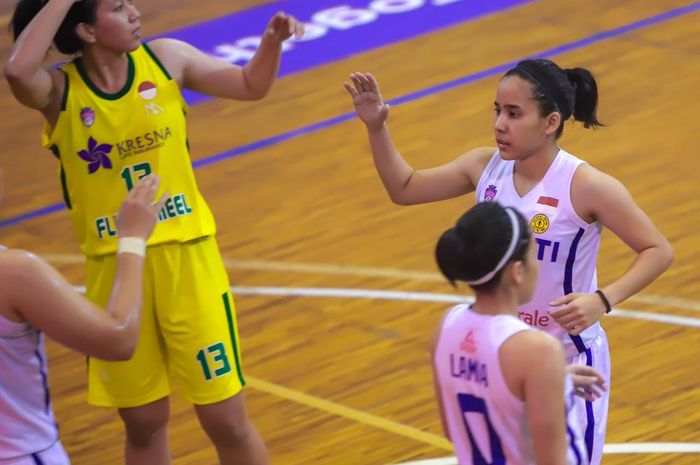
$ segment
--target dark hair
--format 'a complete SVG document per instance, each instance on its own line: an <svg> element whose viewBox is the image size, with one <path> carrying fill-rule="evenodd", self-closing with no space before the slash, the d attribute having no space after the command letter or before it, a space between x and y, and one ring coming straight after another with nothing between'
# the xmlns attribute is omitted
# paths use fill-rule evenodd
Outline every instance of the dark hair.
<svg viewBox="0 0 700 465"><path fill-rule="evenodd" d="M476 205L460 217L455 226L444 232L438 240L435 251L436 261L443 275L454 285L456 281L475 281L485 276L495 268L507 252L513 233L512 223L506 209L496 202L484 202ZM508 262L523 260L527 251L531 233L529 226L522 214L507 206L515 215L520 227L520 231L514 251ZM475 291L488 292L493 290L499 285L505 265L489 281L478 285L470 285Z"/></svg>
<svg viewBox="0 0 700 465"><path fill-rule="evenodd" d="M515 75L529 82L532 87L533 98L537 103L540 110L540 115L544 117L554 112L558 112L562 115L561 122L556 134L556 138L560 137L563 131L564 122L573 115L575 121L583 122L585 128L595 128L603 125L598 120L596 115L598 99L598 93L596 81L591 72L583 68L562 69L556 63L546 59L528 59L520 62L505 74L503 78Z"/></svg>
<svg viewBox="0 0 700 465"><path fill-rule="evenodd" d="M75 3L71 6L59 28L54 38L54 44L59 51L64 54L75 54L83 49L83 42L74 30L79 23L94 24L97 18L97 9L99 0L82 0ZM10 26L15 41L26 27L46 4L48 0L19 0L13 14Z"/></svg>

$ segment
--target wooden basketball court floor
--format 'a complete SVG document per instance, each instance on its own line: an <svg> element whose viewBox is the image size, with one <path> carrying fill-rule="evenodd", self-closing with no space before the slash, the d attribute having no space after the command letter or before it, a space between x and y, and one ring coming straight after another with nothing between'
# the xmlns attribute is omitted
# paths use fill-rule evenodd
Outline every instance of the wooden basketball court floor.
<svg viewBox="0 0 700 465"><path fill-rule="evenodd" d="M442 436L433 396L428 348L433 328L447 305L443 295L457 293L437 275L432 255L435 240L474 200L470 197L426 206L400 207L390 203L373 168L363 127L355 119L335 124L320 124L282 141L196 169L198 181L218 220L218 239L234 285L248 387L245 392L249 414L266 440L273 464L386 465L453 456L450 446ZM610 341L613 373L607 443L638 452L646 442L657 452L605 454L604 464L700 464L699 454L661 452L661 443L700 443L700 188L698 151L700 83L700 13L696 10L583 45L552 57L563 65L588 67L596 74L600 88L600 117L607 126L596 131L568 125L561 145L621 180L674 246L677 258L669 272L602 321ZM538 1L280 79L265 101L249 103L211 101L193 106L189 116L190 140L196 160L325 121L353 110L341 83L351 71L371 71L377 76L387 99L396 98L696 3L678 0L612 0L593 2ZM389 124L399 149L416 168L448 161L472 146L492 144L491 108L499 73L393 106ZM0 87L1 164L6 189L0 216L2 221L62 201L54 159L40 147L41 118L14 101L5 82ZM85 401L86 378L84 358L49 342L51 389L64 443L75 465L121 463L123 431L114 411L89 407ZM36 251L54 264L76 285L84 284L84 269L66 211L59 211L0 228L0 243ZM252 0L232 2L155 0L137 3L148 36L267 2ZM215 464L215 453L198 426L193 411L176 392L172 399L171 442L175 465ZM599 281L606 284L625 270L633 257L625 245L605 232L599 260ZM4 0L0 5L5 24L15 1ZM10 39L3 34L0 45L6 58ZM418 302L415 292L431 294Z"/></svg>

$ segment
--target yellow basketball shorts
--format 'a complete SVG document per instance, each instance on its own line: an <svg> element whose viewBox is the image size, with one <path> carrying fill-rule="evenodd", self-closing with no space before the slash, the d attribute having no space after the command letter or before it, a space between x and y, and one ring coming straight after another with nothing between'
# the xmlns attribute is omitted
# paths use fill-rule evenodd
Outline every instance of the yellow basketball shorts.
<svg viewBox="0 0 700 465"><path fill-rule="evenodd" d="M133 358L123 362L113 362L90 358L88 362L89 385L88 402L94 405L122 408L140 406L168 396L172 391L171 380L177 380L189 402L200 405L209 404L224 400L240 392L245 383L242 372L236 316L227 274L222 261L215 238L211 236L184 243L169 243L148 247L145 263L142 317L139 342ZM116 255L87 257L87 297L103 308L107 306L113 285L116 268Z"/></svg>

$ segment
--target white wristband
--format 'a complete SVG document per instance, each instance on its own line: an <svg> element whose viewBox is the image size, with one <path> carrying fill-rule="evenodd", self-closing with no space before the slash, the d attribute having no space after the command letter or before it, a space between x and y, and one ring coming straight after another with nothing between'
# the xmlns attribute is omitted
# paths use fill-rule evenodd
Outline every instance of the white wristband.
<svg viewBox="0 0 700 465"><path fill-rule="evenodd" d="M124 237L119 239L118 248L117 254L127 253L131 253L145 258L146 248L146 242L144 239L136 237Z"/></svg>

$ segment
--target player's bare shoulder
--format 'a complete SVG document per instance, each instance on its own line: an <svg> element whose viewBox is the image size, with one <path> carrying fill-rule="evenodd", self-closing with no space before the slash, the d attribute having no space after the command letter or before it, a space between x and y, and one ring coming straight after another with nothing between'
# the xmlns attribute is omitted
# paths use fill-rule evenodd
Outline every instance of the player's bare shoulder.
<svg viewBox="0 0 700 465"><path fill-rule="evenodd" d="M458 157L457 161L462 171L470 180L473 186L477 186L479 180L489 162L498 149L491 147L479 147L470 150Z"/></svg>
<svg viewBox="0 0 700 465"><path fill-rule="evenodd" d="M161 63L168 71L171 76L179 82L181 82L182 73L189 59L191 58L193 47L187 43L178 39L166 38L159 38L151 41L146 44Z"/></svg>
<svg viewBox="0 0 700 465"><path fill-rule="evenodd" d="M576 170L571 182L571 202L574 209L579 216L589 223L595 220L596 216L594 212L602 205L606 205L609 196L615 198L626 197L629 195L623 184L618 180L612 176L603 172L587 163L583 163Z"/></svg>

